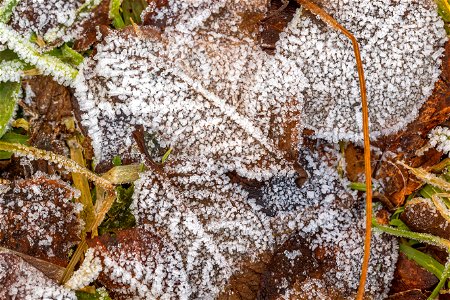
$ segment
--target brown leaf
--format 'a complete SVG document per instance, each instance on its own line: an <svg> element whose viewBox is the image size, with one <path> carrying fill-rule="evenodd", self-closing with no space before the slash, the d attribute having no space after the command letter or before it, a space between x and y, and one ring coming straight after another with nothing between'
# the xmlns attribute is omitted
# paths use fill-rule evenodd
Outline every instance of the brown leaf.
<svg viewBox="0 0 450 300"><path fill-rule="evenodd" d="M286 294L292 294L297 299L305 299L314 294L316 296L325 294L330 299L343 299L343 295L333 289L331 285L325 284L326 288L324 289L317 287L312 289L302 290L302 286L310 284L312 280L322 280L326 275L328 268L332 267L333 263L330 259L325 257L325 253L330 249L318 248L314 251L310 250L307 240L297 235L293 235L290 239L283 244L275 253L269 263L268 268L262 277L260 295L264 299L280 299Z"/></svg>
<svg viewBox="0 0 450 300"><path fill-rule="evenodd" d="M430 199L424 199L422 200L413 200L409 202L405 205L405 210L401 215L401 219L412 231L431 234L439 236L446 239L450 239L450 225L434 206Z"/></svg>
<svg viewBox="0 0 450 300"><path fill-rule="evenodd" d="M92 11L90 17L84 20L80 25L83 28L80 34L80 38L75 41L73 48L76 51L83 51L87 49L97 41L96 34L97 36L97 27L110 24L109 15L109 0L102 0L100 4Z"/></svg>
<svg viewBox="0 0 450 300"><path fill-rule="evenodd" d="M391 293L395 294L401 292L403 292L416 289L421 290L430 289L439 282L439 279L434 275L428 271L421 267L415 262L409 259L401 252L399 258L397 262L397 266L394 275L394 279L392 283L391 289Z"/></svg>
<svg viewBox="0 0 450 300"><path fill-rule="evenodd" d="M35 178L15 181L6 192L0 194L0 245L7 248L61 265L68 264L68 249L78 242L81 229L81 225L77 215L80 209L71 201L77 194L70 186L60 180L41 176Z"/></svg>
<svg viewBox="0 0 450 300"><path fill-rule="evenodd" d="M426 300L428 297L419 290L410 290L408 291L400 292L389 296L387 299L390 300Z"/></svg>
<svg viewBox="0 0 450 300"><path fill-rule="evenodd" d="M279 0L271 1L271 3L267 15L261 22L262 30L259 36L259 42L261 46L264 51L270 54L274 54L276 46L275 45L278 40L280 34L292 19L298 6L295 1L289 1L288 5L283 9L283 1Z"/></svg>
<svg viewBox="0 0 450 300"><path fill-rule="evenodd" d="M96 256L100 257L103 266L103 270L100 274L98 280L111 292L114 299L128 299L142 293L147 296L152 285L146 286L147 285L130 286L130 281L137 282L141 280L145 280L145 276L151 276L144 273L150 269L143 269L142 266L151 268L154 272L158 266L157 261L159 256L163 251L164 246L161 240L156 236L143 229L130 229L119 231L115 234L105 234L92 240L88 240L88 245L96 251Z"/></svg>
<svg viewBox="0 0 450 300"><path fill-rule="evenodd" d="M54 282L48 278L41 272L16 255L8 253L0 253L0 268L2 272L0 275L0 299L14 299L18 300L27 299L77 299L74 292L59 286Z"/></svg>

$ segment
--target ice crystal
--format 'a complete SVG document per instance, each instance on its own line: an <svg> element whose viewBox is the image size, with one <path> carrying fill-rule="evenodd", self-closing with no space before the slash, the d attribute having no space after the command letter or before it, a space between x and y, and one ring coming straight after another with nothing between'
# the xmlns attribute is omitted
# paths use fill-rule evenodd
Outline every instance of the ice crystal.
<svg viewBox="0 0 450 300"><path fill-rule="evenodd" d="M19 61L1 61L0 64L0 82L12 81L13 82L20 82L20 78L22 74L23 64Z"/></svg>
<svg viewBox="0 0 450 300"><path fill-rule="evenodd" d="M438 151L442 151L445 155L446 154L450 153L450 129L446 127L443 127L439 126L435 128L428 135L430 139L429 144L433 147L435 147Z"/></svg>
<svg viewBox="0 0 450 300"><path fill-rule="evenodd" d="M85 255L84 260L82 265L72 276L65 284L65 287L74 290L80 289L90 284L93 280L97 278L102 268L100 260L98 257L94 257L94 250L89 248Z"/></svg>
<svg viewBox="0 0 450 300"><path fill-rule="evenodd" d="M132 208L137 219L137 223L148 230L162 235L172 244L176 247L177 256L184 259L178 263L181 267L180 272L186 274L188 287L194 298L212 298L218 294L231 275L239 269L240 263L246 260L256 259L258 255L270 249L273 245L273 234L271 230L269 221L253 202L248 200L245 192L236 185L231 184L226 177L211 178L206 184L197 184L194 178L178 178L170 180L147 173L136 183L134 204Z"/></svg>
<svg viewBox="0 0 450 300"><path fill-rule="evenodd" d="M238 273L246 262L257 262L264 253L269 253L291 236L291 232L296 232L305 240L312 251L318 248L326 249L326 259L333 263L320 280L335 287L338 292L347 297L354 296L358 283L358 276L348 276L360 273L363 251L364 229L364 209L355 196L344 189L333 168L320 161L317 156L304 151L302 156L311 178L300 188L295 185L293 177L279 178L262 188L262 198L253 196L225 176L216 176L207 181L196 181L202 176L193 174L183 175L174 166L163 175L148 172L143 175L136 184L132 209L140 229L138 237L124 233L128 240L118 237L107 250L99 244L94 245L96 256L101 258L104 267L99 279L123 298L178 298L182 299L215 298L222 292L232 276ZM371 277L368 281L367 293L377 299L383 299L387 294L395 266L397 247L394 239L374 234L370 266ZM295 259L301 256L298 251L286 254L286 258ZM179 170L184 167L180 163Z"/></svg>
<svg viewBox="0 0 450 300"><path fill-rule="evenodd" d="M440 58L443 53L443 45L446 39L446 33L434 1L402 0L340 0L338 1L323 1L323 8L359 39L366 78L371 134L373 138L398 131L417 117L418 110L429 96L440 73ZM303 72L308 75L309 84L304 91L305 101L303 119L305 126L316 131L316 136L331 141L345 140L362 141L362 124L359 83L352 46L346 37L309 14L303 14L299 11L280 38L278 46L284 56L291 57L300 65Z"/></svg>
<svg viewBox="0 0 450 300"><path fill-rule="evenodd" d="M77 70L67 65L57 58L46 54L41 54L34 44L22 37L8 25L0 23L0 43L4 43L11 50L15 51L19 58L26 62L36 66L44 75L52 75L59 83L68 85L73 81L77 74Z"/></svg>
<svg viewBox="0 0 450 300"><path fill-rule="evenodd" d="M0 286L2 287L0 290L0 299L60 299L75 300L77 298L74 292L60 286L48 278L41 272L26 262L21 258L13 254L5 253L0 253Z"/></svg>
<svg viewBox="0 0 450 300"><path fill-rule="evenodd" d="M340 112L327 120L318 121L323 128L315 128L317 135L334 139L333 134L324 134L326 126L336 127L337 138L360 140L357 112L344 109L350 95L352 106L360 108L351 47L343 37L299 12L281 37L273 56L264 53L255 42L253 33L239 31L243 13L252 7L249 2L227 1L169 1L168 6L148 11L154 24L163 24L162 32L152 27L136 27L106 34L93 57L85 61L75 82L76 94L82 113L82 121L93 140L94 151L100 161L110 160L116 155L126 156L134 150L132 132L141 125L148 134L156 135L162 147L171 147L173 151L162 172L154 169L142 175L136 186L132 208L142 234L159 236L163 246L140 250L138 255L125 251L104 253L97 244L95 254L102 259L104 269L100 274L122 297L193 298L214 298L221 292L232 275L239 271L245 261L257 261L259 256L282 244L294 230L308 241L312 250L319 248L335 249L326 256L336 264L321 280L334 286L345 295L353 295L358 285L358 275L348 279L348 274L359 274L363 253L364 211L354 195L344 189L334 169L326 166L317 156L304 152L303 161L309 169L310 179L300 188L296 187L293 162L286 160L283 145L287 140L296 151L301 122L306 120L308 126L323 117L310 104L300 120L300 113L304 104L316 98L326 108ZM396 243L391 239L374 235L368 293L378 299L386 296L396 260ZM435 26L427 32L420 28L420 37L427 36L430 43L420 40L418 53L414 60L425 55L423 48L431 48L436 56L425 62L432 72L413 84L433 84L437 76L442 35L434 12L414 2L412 7L420 12L417 17L405 15L407 25L402 26L399 35L405 40L406 27L425 18ZM261 197L256 197L229 178L232 172L250 179L269 180L263 188ZM404 110L411 103L391 103L386 99L388 105L381 105L387 112L375 112L378 125L390 122L395 110ZM374 107L383 90L373 90L375 83L382 80L380 70L368 67L368 76L377 79L369 85ZM342 86L333 86L321 77L343 71ZM329 53L336 53L326 71L311 66L318 61L325 64ZM417 76L406 51L405 68L410 76ZM391 6L396 15L405 2L400 1ZM311 90L333 93L333 97L320 97ZM419 107L421 98L427 96L428 91L418 98L408 97ZM361 10L362 4L347 2L350 8ZM380 10L388 13L386 5L393 1L383 1ZM255 4L254 11L264 13L264 6ZM367 45L363 53L379 53ZM307 55L317 50L305 50L299 46L319 49L316 55ZM367 31L378 37L373 26ZM380 130L372 120L376 136ZM321 99L337 99L335 104ZM323 50L334 45L338 50ZM392 56L401 61L404 57ZM313 82L323 80L323 85Z"/></svg>
<svg viewBox="0 0 450 300"><path fill-rule="evenodd" d="M356 197L355 192L350 192L343 188L348 182L340 180L335 170L336 166L331 167L320 160L319 156L308 151L302 151L300 158L308 173L309 177L301 188L297 188L293 180L279 180L266 184L260 204L273 215L272 227L275 232L287 232L286 227L296 229L300 237L306 240L312 252L318 248L327 249L327 257L334 262L335 266L327 269L326 275L323 279L326 283L336 288L345 295L351 296L357 289L359 282L359 276L349 276L349 274L360 274L363 253L364 231L365 226L364 215L364 208ZM382 299L386 297L397 259L397 245L395 239L383 237L378 234L373 234L369 272L370 276L367 283L366 291L376 299ZM287 237L280 235L277 243L282 243ZM336 152L332 148L327 151Z"/></svg>

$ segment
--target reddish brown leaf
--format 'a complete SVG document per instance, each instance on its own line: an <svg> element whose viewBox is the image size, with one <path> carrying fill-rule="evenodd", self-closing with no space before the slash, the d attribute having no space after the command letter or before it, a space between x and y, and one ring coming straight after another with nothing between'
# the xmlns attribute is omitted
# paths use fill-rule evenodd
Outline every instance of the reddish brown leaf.
<svg viewBox="0 0 450 300"><path fill-rule="evenodd" d="M411 230L416 232L427 233L439 236L446 239L450 239L450 225L442 215L438 211L434 206L430 200L419 201L414 201L406 204L405 210L401 215L401 219Z"/></svg>
<svg viewBox="0 0 450 300"><path fill-rule="evenodd" d="M15 255L7 253L0 253L0 270L3 270L0 274L0 299L14 299L18 300L27 299L77 299L74 292L59 286L54 282L45 276L43 273L36 269L21 258Z"/></svg>
<svg viewBox="0 0 450 300"><path fill-rule="evenodd" d="M81 225L77 215L80 208L71 201L76 196L76 192L61 180L40 176L32 179L14 181L6 192L0 194L0 245L6 248L55 263L64 266L68 261L68 249L78 242L81 229Z"/></svg>
<svg viewBox="0 0 450 300"><path fill-rule="evenodd" d="M391 293L395 294L401 292L403 292L416 289L421 290L429 289L439 282L438 278L423 268L419 266L415 261L410 260L401 252L398 260L393 282L391 288Z"/></svg>
<svg viewBox="0 0 450 300"><path fill-rule="evenodd" d="M387 299L390 300L426 300L428 297L419 290L410 290L408 291L400 292L389 296Z"/></svg>

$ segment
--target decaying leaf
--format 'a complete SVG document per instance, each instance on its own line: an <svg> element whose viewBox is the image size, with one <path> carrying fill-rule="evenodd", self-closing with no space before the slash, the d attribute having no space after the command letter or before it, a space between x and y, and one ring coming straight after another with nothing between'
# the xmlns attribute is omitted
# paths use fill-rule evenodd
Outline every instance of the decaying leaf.
<svg viewBox="0 0 450 300"><path fill-rule="evenodd" d="M68 185L57 178L50 178L38 173L34 178L14 181L10 186L2 186L3 190L0 196L0 242L1 246L32 256L47 260L62 265L68 264L68 249L80 241L81 226L78 216L81 207L72 202L72 198L78 197L77 192Z"/></svg>
<svg viewBox="0 0 450 300"><path fill-rule="evenodd" d="M72 0L68 1L54 0L39 1L35 0L21 0L18 4L13 13L10 25L20 33L29 38L34 34L41 40L41 45L46 47L45 43L55 44L64 41L75 40L85 34L89 27L95 28L99 19L102 20L98 16L102 14L102 10L92 10L98 6L102 1L104 4L108 1L94 0Z"/></svg>
<svg viewBox="0 0 450 300"><path fill-rule="evenodd" d="M359 278L347 274L358 274L363 252L363 210L354 197L343 188L334 169L326 166L317 156L305 152L302 156L310 176L301 188L297 187L293 177L281 177L260 186L259 198L255 198L227 177L215 177L206 182L197 183L195 174L179 174L176 169L185 167L172 165L162 174L147 172L136 182L132 208L139 229L120 231L116 235L104 235L90 245L95 254L81 269L91 269L95 257L100 258L103 270L99 277L102 283L122 298L132 297L225 298L238 294L245 299L263 292L256 287L268 287L268 280L272 280L271 273L266 270L267 266L273 270L282 270L276 263L270 261L270 254L279 247L295 232L292 240L311 253L321 253L321 259L327 261L327 272L320 278L325 284L334 286L333 295L340 294L347 297L355 294ZM367 295L381 298L386 295L396 259L396 244L393 239L375 234L370 267L371 275L368 285ZM289 269L290 261L286 261L285 272L280 272L278 280L292 282L289 286L276 285L281 281L273 281L273 293L279 295L294 287L295 279L305 270ZM304 292L319 292L318 282L309 289L303 286ZM297 249L290 249L293 253L287 255L295 262ZM261 279L263 273L266 279Z"/></svg>
<svg viewBox="0 0 450 300"><path fill-rule="evenodd" d="M435 207L430 199L421 199L419 198L409 202L405 206L405 210L401 216L401 220L412 230L416 232L428 233L448 239L450 238L450 225L447 221L439 212Z"/></svg>
<svg viewBox="0 0 450 300"><path fill-rule="evenodd" d="M397 265L391 290L391 294L417 289L422 290L431 289L439 282L438 278L429 272L418 265L413 261L408 259L404 254L400 254Z"/></svg>
<svg viewBox="0 0 450 300"><path fill-rule="evenodd" d="M0 253L0 286L2 287L0 290L0 299L15 299L19 300L32 299L60 299L75 300L77 299L74 292L64 288L48 278L41 272L16 255L8 253Z"/></svg>

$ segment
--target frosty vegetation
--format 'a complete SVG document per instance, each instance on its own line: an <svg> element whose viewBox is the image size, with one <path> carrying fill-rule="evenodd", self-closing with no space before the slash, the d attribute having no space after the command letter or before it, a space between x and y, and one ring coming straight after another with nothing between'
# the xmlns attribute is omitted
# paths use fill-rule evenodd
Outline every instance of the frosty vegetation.
<svg viewBox="0 0 450 300"><path fill-rule="evenodd" d="M0 283L2 288L0 290L0 299L59 299L76 300L77 298L74 292L60 286L47 277L41 272L25 261L21 258L13 254L5 253L0 253Z"/></svg>
<svg viewBox="0 0 450 300"><path fill-rule="evenodd" d="M57 263L63 263L67 261L66 253L72 246L79 242L82 227L78 215L82 207L78 204L73 203L72 199L79 196L78 192L62 181L56 178L49 178L43 174L37 173L34 178L15 181L9 185L3 185L0 194L0 246L8 247L29 255L50 260Z"/></svg>
<svg viewBox="0 0 450 300"><path fill-rule="evenodd" d="M33 33L48 42L53 42L57 39L61 38L65 41L76 39L81 31L80 20L88 18L90 14L85 12L80 13L80 9L85 2L95 2L95 6L101 1L97 0L80 1L78 0L48 0L44 1L38 0L21 0L12 14L11 26L26 37L30 37Z"/></svg>
<svg viewBox="0 0 450 300"><path fill-rule="evenodd" d="M314 130L315 136L335 142L339 140L361 141L361 109L356 68L351 45L343 36L300 9L280 37L274 56L267 54L257 45L256 32L240 30L244 12L266 13L266 1L206 0L169 0L167 6L157 9L151 5L143 14L165 27L139 26L101 33L95 53L82 64L79 71L59 65L39 52L27 39L32 31L50 41L55 39L70 40L78 30L70 31L82 2L51 0L24 0L14 13L11 25L0 24L0 41L26 61L65 84L73 84L83 123L91 139L98 162L109 162L115 156L144 161L160 161L160 155L151 152L142 154L133 135L137 128L154 137L162 148L173 148L168 161L161 168L150 167L135 184L132 208L140 235L125 237L121 242L105 245L101 237L91 244L83 264L66 286L77 290L96 279L103 283L112 283L109 289L121 298L211 299L219 296L245 263L259 261L264 254L271 253L294 233L306 241L311 252L322 247L331 266L321 278L305 281L301 288L307 294L320 296L320 286L333 286L345 297L353 297L357 289L363 253L364 225L364 209L354 193L346 189L347 183L337 176L335 163L322 160L323 155L306 150L302 143L301 133L305 127ZM417 116L418 109L430 94L438 77L445 32L431 0L340 0L325 4L324 8L355 34L361 44L367 79L372 138L397 131ZM62 232L67 224L56 222L42 233L36 220L45 221L51 215L68 216L43 197L47 194L34 183L24 191L19 185L12 190L5 189L0 196L0 214L29 215L26 220L20 218L18 226L34 234L29 244L37 243L50 257L55 250L48 232ZM376 299L386 298L397 258L397 242L392 238L374 234L366 293ZM15 293L29 290L30 278L42 276L17 257L6 257L3 253L0 257L0 279L5 280L7 272L22 272ZM37 292L74 297L71 291L43 282ZM241 178L258 182L261 191L255 195L238 182ZM69 201L73 193L60 199L62 207L73 215L80 210ZM296 184L300 165L306 169L309 179L302 185ZM295 291L280 284L280 294L295 295ZM15 232L6 226L11 224L0 221L0 231ZM286 258L293 261L299 257L299 252L288 252ZM13 65L4 65L10 81ZM18 271L9 261L26 266ZM333 157L337 149L325 148ZM154 141L145 140L148 150ZM27 193L31 199L21 199Z"/></svg>
<svg viewBox="0 0 450 300"><path fill-rule="evenodd" d="M107 249L100 245L94 247L96 256L101 258L104 266L100 277L111 282L115 292L123 297L151 298L208 299L217 297L226 286L229 278L240 270L244 262L257 261L265 253L273 251L276 245L280 245L296 230L308 243L312 251L321 246L326 250L327 258L333 265L319 282L323 285L331 285L347 297L353 296L358 284L358 277L348 274L359 274L363 252L364 220L364 211L354 195L346 191L332 167L325 165L317 156L306 151L301 155L311 178L299 189L291 178L280 178L263 188L262 198L253 198L239 186L231 183L223 176L199 186L194 182L187 183L183 175L163 177L150 173L145 173L136 184L133 208L139 227L143 229L139 238L146 240L147 249L137 249L130 254L128 243L119 244ZM371 275L368 284L368 293L376 299L382 299L387 295L397 256L397 244L393 238L375 234L369 271ZM91 259L82 265L81 270L91 269ZM154 242L154 236L161 236L161 246ZM280 285L280 293L290 293ZM316 293L313 288L307 294ZM293 261L297 256L289 256Z"/></svg>
<svg viewBox="0 0 450 300"><path fill-rule="evenodd" d="M338 1L323 1L324 8L347 29L354 34L360 44L366 78L371 137L374 138L399 131L407 124L416 118L421 106L431 94L435 83L440 73L441 58L446 37L443 22L436 12L436 6L433 0L375 0L340 0ZM315 130L317 137L336 142L340 140L362 141L362 122L359 85L353 50L350 42L345 36L307 14L298 12L281 37L278 47L282 55L293 58L308 77L308 84L304 91L304 108L302 116L305 127Z"/></svg>

